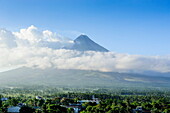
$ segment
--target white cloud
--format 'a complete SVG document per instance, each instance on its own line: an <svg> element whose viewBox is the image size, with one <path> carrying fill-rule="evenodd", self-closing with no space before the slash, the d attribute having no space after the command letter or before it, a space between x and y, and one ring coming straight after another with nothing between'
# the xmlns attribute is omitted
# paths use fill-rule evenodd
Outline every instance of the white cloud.
<svg viewBox="0 0 170 113"><path fill-rule="evenodd" d="M15 36L9 31L4 29L0 29L0 47L3 48L11 48L16 47Z"/></svg>
<svg viewBox="0 0 170 113"><path fill-rule="evenodd" d="M43 31L39 31L36 27L32 25L33 26L31 26L26 29L22 29L18 32L13 32L13 33L17 38L16 43L17 41L18 46L39 47L46 47L55 49L59 49L59 48L71 46L73 43L73 41L72 40L61 36L48 30Z"/></svg>
<svg viewBox="0 0 170 113"><path fill-rule="evenodd" d="M170 72L170 56L148 56L136 55L122 54L111 52L99 52L89 51L83 52L71 50L59 49L57 48L61 48L64 46L69 46L74 43L72 40L63 37L57 34L47 30L45 31L39 31L35 26L31 26L26 29L22 29L18 32L12 32L2 29L0 31L0 69L5 68L5 69L9 68L25 66L28 67L45 69L46 68L50 68L69 69L73 69L96 70L103 71L132 72L140 72L149 71L166 72Z"/></svg>

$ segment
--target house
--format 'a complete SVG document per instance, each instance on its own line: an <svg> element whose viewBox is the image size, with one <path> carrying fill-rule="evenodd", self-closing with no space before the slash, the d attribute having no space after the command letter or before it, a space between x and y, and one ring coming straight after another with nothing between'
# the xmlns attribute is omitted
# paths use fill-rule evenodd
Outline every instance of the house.
<svg viewBox="0 0 170 113"><path fill-rule="evenodd" d="M9 99L7 98L3 98L5 97L1 98L1 101L5 101Z"/></svg>
<svg viewBox="0 0 170 113"><path fill-rule="evenodd" d="M71 104L67 105L61 105L62 107L69 108L73 108L74 109L74 113L79 113L79 112L82 108L83 107L79 104Z"/></svg>
<svg viewBox="0 0 170 113"><path fill-rule="evenodd" d="M18 106L21 107L27 105L24 103L18 103Z"/></svg>
<svg viewBox="0 0 170 113"><path fill-rule="evenodd" d="M40 100L44 98L41 97L39 96L36 96L36 99Z"/></svg>
<svg viewBox="0 0 170 113"><path fill-rule="evenodd" d="M78 102L82 104L83 103L90 102L94 103L99 104L100 100L97 98L95 98L94 94L92 97L92 100L79 100Z"/></svg>
<svg viewBox="0 0 170 113"><path fill-rule="evenodd" d="M94 103L99 104L100 100L98 99L94 99L96 100L78 100L78 102L82 104L83 103L90 102Z"/></svg>
<svg viewBox="0 0 170 113"><path fill-rule="evenodd" d="M147 110L145 110L141 107L143 106L137 106L135 110L134 108L132 113L151 113L151 111Z"/></svg>
<svg viewBox="0 0 170 113"><path fill-rule="evenodd" d="M36 106L34 106L33 109L42 109L40 107Z"/></svg>
<svg viewBox="0 0 170 113"><path fill-rule="evenodd" d="M12 106L7 109L7 113L19 113L21 108L22 107L16 106Z"/></svg>

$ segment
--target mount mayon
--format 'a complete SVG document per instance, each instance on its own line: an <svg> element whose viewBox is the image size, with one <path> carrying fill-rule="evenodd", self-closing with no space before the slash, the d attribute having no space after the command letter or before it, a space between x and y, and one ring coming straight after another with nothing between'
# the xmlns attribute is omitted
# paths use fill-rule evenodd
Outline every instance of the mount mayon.
<svg viewBox="0 0 170 113"><path fill-rule="evenodd" d="M66 48L68 49L80 51L95 51L104 52L108 52L108 50L98 44L93 41L86 35L80 35L79 37L74 40L74 42L73 46L69 47L71 48Z"/></svg>
<svg viewBox="0 0 170 113"><path fill-rule="evenodd" d="M21 68L15 69L0 73L0 85L1 87L22 86L42 85L43 86L56 86L87 87L91 86L94 87L98 87L96 86L103 87L156 87L154 88L160 87L164 87L168 88L170 85L170 77L168 72L167 75L161 74L158 73L156 77L150 74L149 75L145 74L125 73L111 72L104 72L88 70L68 69L60 69L52 68L42 69L23 67ZM79 37L74 40L74 44L69 48L64 49L68 49L80 51L93 51L104 52L108 52L108 50L91 40L88 36L84 35L80 35Z"/></svg>

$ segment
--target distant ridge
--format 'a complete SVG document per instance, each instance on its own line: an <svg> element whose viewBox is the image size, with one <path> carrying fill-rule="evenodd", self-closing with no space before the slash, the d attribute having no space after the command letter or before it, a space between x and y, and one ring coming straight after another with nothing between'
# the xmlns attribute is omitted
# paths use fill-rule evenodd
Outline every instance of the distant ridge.
<svg viewBox="0 0 170 113"><path fill-rule="evenodd" d="M70 49L74 50L83 51L97 51L102 52L106 52L110 51L106 49L93 41L86 35L81 35L74 40L74 44Z"/></svg>

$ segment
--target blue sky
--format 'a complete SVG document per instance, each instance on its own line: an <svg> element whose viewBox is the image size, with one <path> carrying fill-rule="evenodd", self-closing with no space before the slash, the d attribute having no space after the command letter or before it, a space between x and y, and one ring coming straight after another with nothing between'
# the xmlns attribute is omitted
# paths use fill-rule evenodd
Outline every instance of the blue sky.
<svg viewBox="0 0 170 113"><path fill-rule="evenodd" d="M18 31L19 29L29 27L30 25L34 25L42 30L47 29L61 33L64 35L73 39L77 37L71 33L73 32L79 32L87 34L90 38L106 48L112 51L123 53L135 54L148 55L170 55L170 1L168 0L0 0L0 28L5 28L9 30Z"/></svg>

